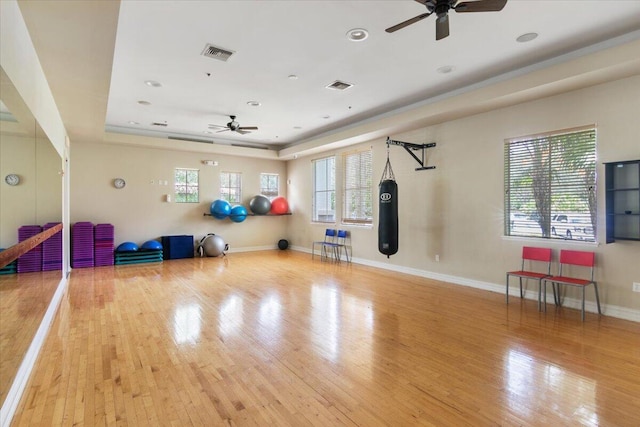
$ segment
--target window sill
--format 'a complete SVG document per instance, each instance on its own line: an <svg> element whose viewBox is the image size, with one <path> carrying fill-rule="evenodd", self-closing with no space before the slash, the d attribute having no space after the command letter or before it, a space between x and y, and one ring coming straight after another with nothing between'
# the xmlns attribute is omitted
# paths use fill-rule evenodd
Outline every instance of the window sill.
<svg viewBox="0 0 640 427"><path fill-rule="evenodd" d="M552 244L550 243L559 244L557 243L575 245L596 246L600 246L600 243L596 241L588 241L576 239L547 238L543 238L531 236L511 236L501 235L503 240L511 241L515 241L536 242L539 244Z"/></svg>
<svg viewBox="0 0 640 427"><path fill-rule="evenodd" d="M340 225L343 227L349 227L358 228L371 229L373 228L373 224L368 224L348 223L341 223Z"/></svg>

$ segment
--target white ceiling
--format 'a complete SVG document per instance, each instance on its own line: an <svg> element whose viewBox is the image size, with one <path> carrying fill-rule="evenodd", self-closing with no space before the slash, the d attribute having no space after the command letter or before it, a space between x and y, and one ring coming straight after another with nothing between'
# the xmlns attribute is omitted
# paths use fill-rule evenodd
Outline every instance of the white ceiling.
<svg viewBox="0 0 640 427"><path fill-rule="evenodd" d="M326 136L419 103L441 98L467 87L481 87L485 81L523 68L567 60L578 50L622 36L640 39L640 0L585 0L509 0L502 12L450 14L451 37L435 41L435 15L389 35L384 29L426 11L423 5L411 0L381 1L162 1L57 1L19 1L71 139L107 133L123 133L203 139L220 144L247 144L282 149ZM206 133L209 124L225 125L233 113L242 126L256 126L260 129L244 136L234 132ZM206 43L236 52L227 62L201 56ZM346 39L348 29L367 28L370 37L358 43ZM355 86L342 92L324 88L337 79ZM538 39L520 44L514 39L527 32L539 33ZM148 79L162 83L158 88L144 85ZM446 65L454 69L445 75L436 70ZM258 108L247 105L248 100L262 103ZM166 122L166 128L151 124Z"/></svg>

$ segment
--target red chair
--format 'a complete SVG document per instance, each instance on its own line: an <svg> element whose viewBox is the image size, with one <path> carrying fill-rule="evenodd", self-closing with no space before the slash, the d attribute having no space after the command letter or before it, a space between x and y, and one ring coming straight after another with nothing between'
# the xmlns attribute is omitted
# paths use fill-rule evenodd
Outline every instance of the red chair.
<svg viewBox="0 0 640 427"><path fill-rule="evenodd" d="M522 260L521 269L517 271L511 271L506 273L506 302L508 305L509 299L509 277L519 277L520 293L520 298L524 297L522 285L523 279L533 279L538 281L538 309L541 310L541 298L542 280L551 275L550 271L551 265L552 252L550 248L529 247L525 246L522 250ZM531 268L534 262L538 264L542 263L546 263L546 272L532 270ZM530 270L525 270L525 264L528 260Z"/></svg>
<svg viewBox="0 0 640 427"><path fill-rule="evenodd" d="M576 286L582 288L582 297L581 318L584 323L585 317L585 288L592 283L594 286L598 313L602 315L599 299L597 283L594 279L595 259L595 253L591 252L570 250L561 250L560 257L560 264L559 271L557 276L551 276L544 279L545 307L546 311L546 286L547 282L551 282L554 292L554 297L556 300L556 304L560 305L560 285ZM563 266L571 266L586 267L590 268L590 278L586 279L582 278L566 276L563 275ZM556 297L556 285L558 285L558 296Z"/></svg>

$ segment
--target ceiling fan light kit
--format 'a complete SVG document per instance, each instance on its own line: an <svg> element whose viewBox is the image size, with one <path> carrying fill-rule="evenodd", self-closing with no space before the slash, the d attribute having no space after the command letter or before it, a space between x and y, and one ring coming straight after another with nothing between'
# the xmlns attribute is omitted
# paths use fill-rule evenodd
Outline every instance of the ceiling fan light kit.
<svg viewBox="0 0 640 427"><path fill-rule="evenodd" d="M436 40L440 40L449 36L449 22L448 11L453 10L459 13L478 12L496 12L502 10L506 4L507 0L480 0L457 3L457 0L413 0L427 7L428 12L402 22L386 29L385 32L392 33L424 19L435 13L437 17L436 20Z"/></svg>
<svg viewBox="0 0 640 427"><path fill-rule="evenodd" d="M229 115L231 121L226 124L226 126L216 125L209 125L209 128L224 128L216 132L217 133L223 132L230 131L236 132L243 135L249 133L253 130L258 130L258 127L254 126L240 126L240 123L235 120L237 116L233 115Z"/></svg>

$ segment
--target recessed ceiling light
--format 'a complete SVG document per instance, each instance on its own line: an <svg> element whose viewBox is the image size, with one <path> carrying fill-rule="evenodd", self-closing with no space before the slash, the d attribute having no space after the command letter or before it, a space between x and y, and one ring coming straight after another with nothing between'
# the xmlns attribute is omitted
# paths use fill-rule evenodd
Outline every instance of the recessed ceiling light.
<svg viewBox="0 0 640 427"><path fill-rule="evenodd" d="M366 29L358 28L357 28L349 30L346 34L347 38L351 41L357 42L362 41L368 38L368 32Z"/></svg>
<svg viewBox="0 0 640 427"><path fill-rule="evenodd" d="M325 119L329 119L331 117L328 115L326 115L321 118Z"/></svg>
<svg viewBox="0 0 640 427"><path fill-rule="evenodd" d="M160 87L163 85L159 82L151 80L147 80L146 82L145 80L145 84L151 87Z"/></svg>
<svg viewBox="0 0 640 427"><path fill-rule="evenodd" d="M207 130L203 131L204 134L211 134L214 132Z"/></svg>
<svg viewBox="0 0 640 427"><path fill-rule="evenodd" d="M147 106L152 104L148 101L143 100L139 100L138 103L138 104Z"/></svg>
<svg viewBox="0 0 640 427"><path fill-rule="evenodd" d="M249 101L248 100L247 105L254 107L260 106L261 104L260 102L256 101Z"/></svg>
<svg viewBox="0 0 640 427"><path fill-rule="evenodd" d="M135 125L139 125L139 122L133 121L128 121L128 124Z"/></svg>
<svg viewBox="0 0 640 427"><path fill-rule="evenodd" d="M455 68L455 67L450 65L446 65L438 68L436 70L438 73L445 74L451 73Z"/></svg>
<svg viewBox="0 0 640 427"><path fill-rule="evenodd" d="M298 76L293 74L292 74L288 76L288 79L293 80L297 80L298 78Z"/></svg>
<svg viewBox="0 0 640 427"><path fill-rule="evenodd" d="M538 33L532 32L531 33L527 33L523 34L516 38L516 41L522 43L528 42L533 40L537 38L538 37Z"/></svg>
<svg viewBox="0 0 640 427"><path fill-rule="evenodd" d="M299 130L303 128L299 126L295 126L294 125L293 129Z"/></svg>

